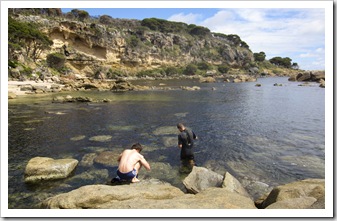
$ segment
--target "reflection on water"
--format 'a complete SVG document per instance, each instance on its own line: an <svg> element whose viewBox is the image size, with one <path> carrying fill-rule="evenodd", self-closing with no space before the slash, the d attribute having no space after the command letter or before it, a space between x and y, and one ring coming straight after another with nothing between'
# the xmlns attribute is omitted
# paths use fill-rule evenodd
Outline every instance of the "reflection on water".
<svg viewBox="0 0 337 221"><path fill-rule="evenodd" d="M116 168L93 163L93 158L104 151L120 152L137 141L145 147L142 153L151 164L152 172L140 171L140 179L156 178L170 183L184 190L182 181L188 174L181 171L176 124L181 121L193 129L199 138L195 145L195 154L196 164L210 169L221 174L228 171L240 180L242 179L263 182L272 186L306 178L324 178L325 151L324 112L324 89L318 87L298 87L298 82L288 82L286 78L265 78L258 80L262 87L255 87L256 82L246 83L215 83L201 84L196 81L166 81L166 85L171 87L186 86L198 86L202 89L198 91L166 90L117 93L107 92L73 92L72 96L87 96L96 99L110 99L109 103L52 103L51 101L55 94L32 96L9 101L8 123L9 208L35 208L41 200L59 193L66 192L84 185L109 182L115 175ZM24 170L28 160L37 156L51 157L55 159L66 158L75 158L80 162L71 176L63 180L47 181L37 185L26 185L23 181ZM164 81L149 81L142 84L158 85ZM283 87L274 87L273 83L282 83ZM70 94L63 91L63 95Z"/></svg>

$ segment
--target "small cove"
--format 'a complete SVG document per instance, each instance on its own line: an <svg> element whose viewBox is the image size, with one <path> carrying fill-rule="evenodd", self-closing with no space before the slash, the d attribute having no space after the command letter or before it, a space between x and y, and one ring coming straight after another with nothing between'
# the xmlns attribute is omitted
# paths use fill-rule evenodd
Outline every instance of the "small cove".
<svg viewBox="0 0 337 221"><path fill-rule="evenodd" d="M277 77L273 78L259 78L258 82L236 83L200 83L196 80L140 81L139 84L150 86L166 85L173 88L181 86L200 86L199 91L165 90L118 92L62 92L61 95L86 96L98 99L108 98L111 102L104 103L52 103L52 98L60 94L49 94L29 96L8 101L8 158L9 208L34 208L37 203L49 196L70 191L84 185L106 183L114 176L116 167L105 167L100 165L84 166L79 165L68 179L44 182L40 185L26 185L23 180L24 169L28 161L35 156L44 156L56 159L65 158L74 158L81 161L85 155L105 151L121 152L125 148L129 148L133 143L138 142L145 146L143 154L151 164L152 172L140 171L140 179L154 178L162 180L183 189L182 181L185 175L179 173L179 151L177 147L177 131L175 125L179 122L183 122L194 130L200 139L196 143L196 161L199 166L207 167L220 174L227 170L240 180L258 181L273 186L307 178L324 178L325 162L325 106L324 101L325 91L316 84L305 87L299 87L300 82L289 82L287 78ZM260 83L262 87L256 87L255 83ZM279 82L282 86L272 86Z"/></svg>

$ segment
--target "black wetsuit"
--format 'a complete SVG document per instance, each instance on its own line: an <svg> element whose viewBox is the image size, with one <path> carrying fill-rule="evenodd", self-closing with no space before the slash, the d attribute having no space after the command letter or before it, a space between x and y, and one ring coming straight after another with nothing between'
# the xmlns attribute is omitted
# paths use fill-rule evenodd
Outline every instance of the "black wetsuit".
<svg viewBox="0 0 337 221"><path fill-rule="evenodd" d="M188 129L183 130L178 136L178 145L182 145L180 156L181 160L194 160L193 143L194 145L193 140L196 139L196 135L195 134L192 130Z"/></svg>

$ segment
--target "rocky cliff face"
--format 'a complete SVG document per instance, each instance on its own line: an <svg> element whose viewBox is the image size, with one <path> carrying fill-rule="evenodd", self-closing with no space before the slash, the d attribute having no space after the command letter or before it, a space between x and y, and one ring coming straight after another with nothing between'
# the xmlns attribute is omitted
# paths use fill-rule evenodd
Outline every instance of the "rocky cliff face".
<svg viewBox="0 0 337 221"><path fill-rule="evenodd" d="M168 31L164 32L153 30L143 25L141 21L135 20L131 20L111 19L107 22L102 23L99 19L84 21L72 20L62 16L50 17L46 16L18 14L16 19L24 22L37 23L42 31L54 42L50 49L43 52L40 57L41 60L45 60L47 55L54 52L67 53L66 67L76 74L83 74L89 77L94 75L99 71L105 74L114 72L123 73L127 75L133 75L141 71L156 70L169 67L185 67L191 63L197 64L203 62L208 64L217 70L216 67L220 65L226 65L237 68L249 68L250 63L254 60L253 54L247 45L242 43L241 39L237 36L233 35L229 38L223 34L210 33L201 34L197 33L177 32L172 32Z"/></svg>

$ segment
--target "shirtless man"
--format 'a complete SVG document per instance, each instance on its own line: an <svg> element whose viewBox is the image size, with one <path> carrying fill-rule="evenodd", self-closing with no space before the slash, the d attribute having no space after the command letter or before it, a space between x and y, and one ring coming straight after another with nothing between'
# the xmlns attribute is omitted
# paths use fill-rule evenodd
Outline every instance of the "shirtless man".
<svg viewBox="0 0 337 221"><path fill-rule="evenodd" d="M117 171L117 175L121 180L125 180L133 182L131 183L139 182L138 175L139 171L143 165L149 172L150 170L150 165L140 153L142 151L143 147L138 143L134 144L131 149L124 150L118 158L119 164Z"/></svg>

